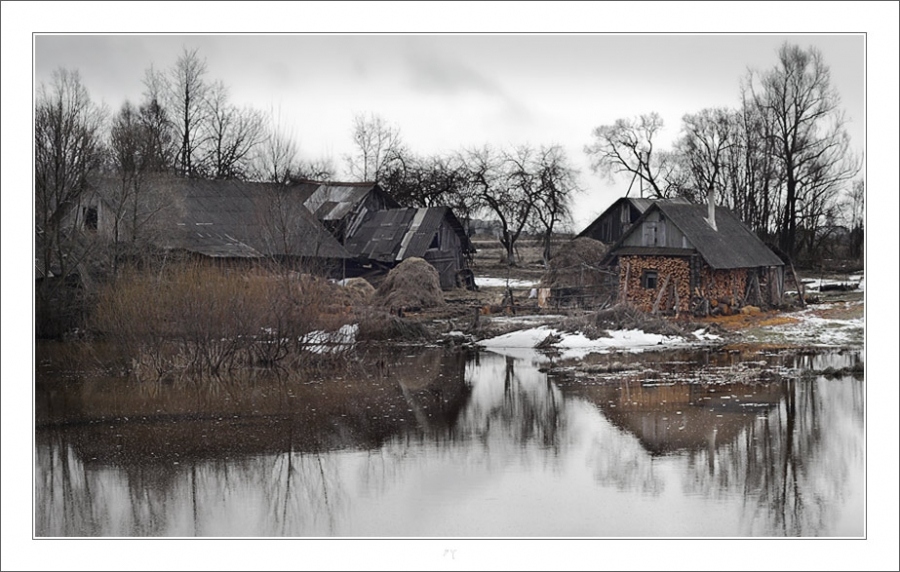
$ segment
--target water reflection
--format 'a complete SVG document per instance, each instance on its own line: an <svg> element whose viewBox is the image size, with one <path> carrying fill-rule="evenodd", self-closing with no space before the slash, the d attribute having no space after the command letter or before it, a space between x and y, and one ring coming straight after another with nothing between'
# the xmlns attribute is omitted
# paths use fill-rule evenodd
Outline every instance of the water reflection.
<svg viewBox="0 0 900 572"><path fill-rule="evenodd" d="M36 386L35 531L38 536L717 536L863 535L864 494L864 386L852 377L757 376L756 381L722 382L717 368L748 368L736 357L707 356L700 367L696 356L644 355L642 369L561 379L548 377L546 357L410 349L383 354L365 374L304 385L269 379L212 388L189 384L165 386L138 384L94 374L62 382L46 373ZM760 373L804 366L782 356L767 361ZM670 377L680 370L685 380L677 384Z"/></svg>

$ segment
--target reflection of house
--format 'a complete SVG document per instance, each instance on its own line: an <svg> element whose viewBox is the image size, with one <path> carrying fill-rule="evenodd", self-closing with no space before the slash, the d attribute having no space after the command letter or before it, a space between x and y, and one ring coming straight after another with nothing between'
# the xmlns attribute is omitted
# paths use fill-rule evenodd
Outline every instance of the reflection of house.
<svg viewBox="0 0 900 572"><path fill-rule="evenodd" d="M577 238L585 237L600 241L607 245L615 243L640 217L657 200L646 198L623 197L617 200L580 233ZM664 200L677 204L690 204L686 199L678 197Z"/></svg>
<svg viewBox="0 0 900 572"><path fill-rule="evenodd" d="M624 383L573 387L573 392L596 405L614 425L634 435L648 452L655 455L663 455L678 451L712 450L719 445L731 442L759 416L777 406L783 397L783 385L779 383L744 385L706 385L681 383L672 385L646 386L639 383Z"/></svg>
<svg viewBox="0 0 900 572"><path fill-rule="evenodd" d="M370 182L355 183L343 182L325 182L297 180L290 187L298 190L307 209L342 243L366 220L377 211L401 206L376 183Z"/></svg>
<svg viewBox="0 0 900 572"><path fill-rule="evenodd" d="M451 288L465 284L462 274L468 267L468 261L474 249L461 224L449 208L444 207L407 208L383 210L372 213L368 219L352 231L345 244L348 251L362 263L382 268L390 268L411 257L423 258L438 270L442 288Z"/></svg>
<svg viewBox="0 0 900 572"><path fill-rule="evenodd" d="M606 260L607 264L619 264L619 299L630 303L645 311L708 312L714 307L726 308L748 304L774 304L780 302L783 291L783 261L725 207L710 207L669 201L657 201L650 205L611 248Z"/></svg>

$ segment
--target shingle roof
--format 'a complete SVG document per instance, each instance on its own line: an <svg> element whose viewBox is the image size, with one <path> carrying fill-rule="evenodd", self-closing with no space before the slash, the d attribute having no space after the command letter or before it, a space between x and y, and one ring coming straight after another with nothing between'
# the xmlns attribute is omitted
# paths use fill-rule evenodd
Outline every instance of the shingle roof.
<svg viewBox="0 0 900 572"><path fill-rule="evenodd" d="M264 255L287 255L332 258L348 258L348 253L304 206L302 189L277 184L179 179L172 185L182 202L183 214L173 237L174 246L212 256L226 256L249 257Z"/></svg>
<svg viewBox="0 0 900 572"><path fill-rule="evenodd" d="M181 249L211 257L250 258L269 256L299 256L343 259L350 255L304 206L302 201L310 195L303 188L270 183L255 183L225 180L205 180L174 177L165 177L149 182L167 192L177 214L166 221L159 246L172 249ZM100 191L108 190L116 181L105 179L97 182Z"/></svg>
<svg viewBox="0 0 900 572"><path fill-rule="evenodd" d="M387 262L401 261L410 257L422 257L429 248L435 233L441 226L442 221L446 218L460 237L464 250L475 251L458 220L448 207L433 207L431 208L406 208L377 211L354 232L346 241L346 248L352 254L365 259Z"/></svg>
<svg viewBox="0 0 900 572"><path fill-rule="evenodd" d="M658 210L680 230L695 249L712 268L723 269L777 266L783 265L781 259L769 248L727 208L719 206L715 210L716 230L707 221L708 207L704 205L680 204L667 201L661 201L652 205L611 250L615 256L628 251L620 246L626 237L641 228L641 222L654 210Z"/></svg>

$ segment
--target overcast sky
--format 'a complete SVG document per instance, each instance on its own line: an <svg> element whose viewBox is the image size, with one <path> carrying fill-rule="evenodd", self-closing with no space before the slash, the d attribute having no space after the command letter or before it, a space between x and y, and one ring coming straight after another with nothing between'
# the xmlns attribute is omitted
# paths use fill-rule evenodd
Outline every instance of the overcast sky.
<svg viewBox="0 0 900 572"><path fill-rule="evenodd" d="M665 146L678 135L682 116L709 107L737 107L740 81L749 69L766 70L776 65L778 47L785 42L821 49L845 109L854 146L861 152L864 144L864 35L843 35L455 35L451 36L331 35L39 35L34 38L35 82L48 82L55 68L78 69L92 97L116 111L125 100L140 101L146 68L169 69L185 49L196 50L207 62L208 80L222 80L229 88L233 102L262 110L279 109L286 127L295 133L302 157L330 157L339 169L345 168L344 155L351 150L350 123L354 113L376 113L399 128L405 143L417 154L441 153L487 144L499 147L521 144L564 146L573 165L580 170L580 185L585 191L577 197L574 226L578 232L629 187L629 177L610 183L591 172L584 150L594 127L652 111L662 114L666 127L660 139Z"/></svg>

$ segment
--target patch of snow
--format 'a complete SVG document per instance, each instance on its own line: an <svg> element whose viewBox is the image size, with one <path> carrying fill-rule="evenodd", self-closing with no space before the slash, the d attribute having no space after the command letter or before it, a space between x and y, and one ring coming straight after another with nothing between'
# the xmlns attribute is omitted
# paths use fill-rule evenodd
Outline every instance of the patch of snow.
<svg viewBox="0 0 900 572"><path fill-rule="evenodd" d="M349 346L355 344L359 328L358 324L345 324L335 332L313 331L300 338L300 340L307 350L316 353L332 353L345 349Z"/></svg>
<svg viewBox="0 0 900 572"><path fill-rule="evenodd" d="M522 280L514 279L499 278L493 277L483 277L475 276L475 284L479 287L496 287L505 288L508 282L510 288L531 288L537 286L539 281Z"/></svg>
<svg viewBox="0 0 900 572"><path fill-rule="evenodd" d="M525 329L480 341L478 345L505 355L514 355L522 352L509 350L533 349L550 335L557 335L560 339L552 345L559 350L562 358L581 358L591 353L604 353L613 350L639 352L649 348L659 348L677 345L684 340L679 337L667 336L646 333L641 330L619 330L609 331L607 336L592 340L580 332L561 332L545 326L535 328Z"/></svg>
<svg viewBox="0 0 900 572"><path fill-rule="evenodd" d="M709 333L706 328L701 328L692 332L695 337L700 340L720 340L722 337Z"/></svg>

